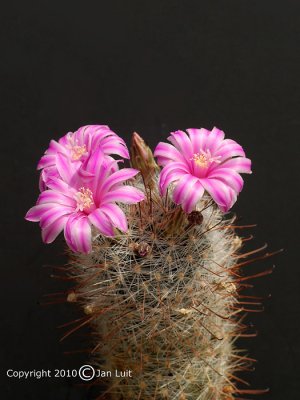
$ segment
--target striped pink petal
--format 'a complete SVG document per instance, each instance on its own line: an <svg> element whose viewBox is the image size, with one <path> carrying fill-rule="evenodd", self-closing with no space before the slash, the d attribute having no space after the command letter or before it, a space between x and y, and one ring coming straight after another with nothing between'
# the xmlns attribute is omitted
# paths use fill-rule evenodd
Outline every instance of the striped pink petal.
<svg viewBox="0 0 300 400"><path fill-rule="evenodd" d="M52 166L44 168L43 168L40 173L39 186L41 192L47 189L47 184L48 180L54 178L58 178L60 177L56 167Z"/></svg>
<svg viewBox="0 0 300 400"><path fill-rule="evenodd" d="M68 132L68 133L61 137L58 141L59 144L64 147L64 148L69 150L69 146L70 142L69 139L73 134L72 132Z"/></svg>
<svg viewBox="0 0 300 400"><path fill-rule="evenodd" d="M52 243L56 238L62 231L63 230L68 219L68 215L64 215L55 220L52 224L48 225L46 228L42 229L42 238L45 243Z"/></svg>
<svg viewBox="0 0 300 400"><path fill-rule="evenodd" d="M189 196L188 196L183 200L182 207L185 212L190 213L195 209L197 204L201 199L204 193L204 188L199 181L195 183L193 190Z"/></svg>
<svg viewBox="0 0 300 400"><path fill-rule="evenodd" d="M186 130L189 134L193 148L193 153L197 153L202 149L206 149L206 144L208 136L210 132L206 129L203 128L199 129L194 128L190 128Z"/></svg>
<svg viewBox="0 0 300 400"><path fill-rule="evenodd" d="M76 247L75 242L73 242L72 229L74 223L76 219L76 214L72 214L68 219L65 225L64 230L64 236L67 244L72 251L77 252L77 248Z"/></svg>
<svg viewBox="0 0 300 400"><path fill-rule="evenodd" d="M206 144L206 149L209 149L212 155L213 154L214 154L217 149L224 143L224 136L225 136L224 132L215 127L214 127L211 132L207 135Z"/></svg>
<svg viewBox="0 0 300 400"><path fill-rule="evenodd" d="M171 145L167 143L160 142L157 146L154 152L154 156L158 158L158 160L161 160L162 162L158 161L160 165L165 165L165 160L185 163L186 161L185 159L178 149Z"/></svg>
<svg viewBox="0 0 300 400"><path fill-rule="evenodd" d="M113 226L119 229L124 232L128 231L128 226L127 219L123 211L120 207L114 204L110 203L111 204L106 204L102 206L101 206L100 210L106 215L111 222Z"/></svg>
<svg viewBox="0 0 300 400"><path fill-rule="evenodd" d="M237 172L238 173L252 173L251 168L251 160L247 158L243 157L238 157L230 159L229 159L224 162L219 166L222 168L228 168L233 170Z"/></svg>
<svg viewBox="0 0 300 400"><path fill-rule="evenodd" d="M71 187L65 182L62 179L58 178L51 178L47 181L47 185L49 188L50 189L61 193L68 197L72 198L73 199L76 192L76 189Z"/></svg>
<svg viewBox="0 0 300 400"><path fill-rule="evenodd" d="M39 197L37 201L37 204L51 203L56 203L64 206L75 207L76 207L76 202L74 198L66 196L66 195L60 192L53 190L48 189L42 192Z"/></svg>
<svg viewBox="0 0 300 400"><path fill-rule="evenodd" d="M89 173L93 175L95 175L99 174L99 169L100 171L103 164L104 158L104 154L101 148L99 146L94 152L90 154L90 155L86 160L83 165L84 170Z"/></svg>
<svg viewBox="0 0 300 400"><path fill-rule="evenodd" d="M160 177L160 178L162 182L166 179L169 173L172 172L172 169L181 170L186 173L190 173L191 172L186 162L179 162L173 161L175 162L170 162L165 166L161 172Z"/></svg>
<svg viewBox="0 0 300 400"><path fill-rule="evenodd" d="M67 215L71 215L69 214L73 212L72 208L66 207L62 207L58 205L56 206L52 206L49 210L42 214L42 215L40 219L40 227L43 229L52 224L59 218L62 216Z"/></svg>
<svg viewBox="0 0 300 400"><path fill-rule="evenodd" d="M243 186L243 180L239 174L233 170L229 168L218 168L210 173L209 178L209 179L213 178L221 180L224 183L230 187L234 190L239 193L242 190Z"/></svg>
<svg viewBox="0 0 300 400"><path fill-rule="evenodd" d="M106 180L101 186L101 190L104 194L105 193L111 189L114 186L132 178L138 174L140 172L136 169L130 168L124 168L122 169L117 171L110 175Z"/></svg>
<svg viewBox="0 0 300 400"><path fill-rule="evenodd" d="M189 159L193 154L193 149L192 144L190 138L185 132L181 131L175 131L177 132L172 132L168 139L182 154L185 158Z"/></svg>
<svg viewBox="0 0 300 400"><path fill-rule="evenodd" d="M129 159L130 158L129 153L127 147L123 143L118 140L116 140L116 137L112 136L114 137L109 137L102 141L101 147L102 149L105 154L115 154L127 159Z"/></svg>
<svg viewBox="0 0 300 400"><path fill-rule="evenodd" d="M214 154L214 156L220 156L222 160L223 161L229 158L235 157L236 156L240 156L244 157L245 153L243 149L239 144L234 141L230 139L225 139L222 144Z"/></svg>
<svg viewBox="0 0 300 400"><path fill-rule="evenodd" d="M89 253L91 250L91 228L90 223L86 215L80 215L70 219L69 228L72 238L72 245L76 252Z"/></svg>
<svg viewBox="0 0 300 400"><path fill-rule="evenodd" d="M42 156L38 163L37 168L38 170L44 168L48 167L55 164L56 160L56 158L55 154L47 154L43 156Z"/></svg>
<svg viewBox="0 0 300 400"><path fill-rule="evenodd" d="M163 176L165 177L160 176L159 183L159 189L161 194L164 195L165 195L168 188L170 184L181 179L182 177L188 173L184 170L180 168L171 168L168 173Z"/></svg>
<svg viewBox="0 0 300 400"><path fill-rule="evenodd" d="M102 204L104 204L114 202L121 202L127 204L134 204L144 200L145 197L144 193L137 189L131 186L122 186L118 188L113 190L112 190L104 195L102 199Z"/></svg>
<svg viewBox="0 0 300 400"><path fill-rule="evenodd" d="M59 153L66 154L66 148L60 143L54 140L51 140L49 146L49 147L46 152L46 154L54 154Z"/></svg>
<svg viewBox="0 0 300 400"><path fill-rule="evenodd" d="M42 204L34 206L33 207L29 209L25 216L25 219L32 222L39 222L43 214L49 210L50 208L51 210L51 205L47 204Z"/></svg>
<svg viewBox="0 0 300 400"><path fill-rule="evenodd" d="M97 209L90 214L89 214L88 218L91 223L103 234L106 236L114 236L114 234L113 225L111 221L104 212L99 209Z"/></svg>
<svg viewBox="0 0 300 400"><path fill-rule="evenodd" d="M56 165L58 172L60 176L65 182L72 185L77 178L76 174L77 170L74 165L67 156L60 153L57 153L56 158Z"/></svg>
<svg viewBox="0 0 300 400"><path fill-rule="evenodd" d="M213 179L207 178L209 179L203 179L202 178L201 183L205 189L211 196L215 202L216 202L220 209L224 212L228 211L232 205L232 190L233 189L229 190L228 186L221 181L217 179Z"/></svg>
<svg viewBox="0 0 300 400"><path fill-rule="evenodd" d="M110 130L108 126L91 125L87 126L87 130L91 135L92 139L91 146L95 147L99 146L105 154L116 154L128 159L129 157L129 153L126 145L123 139L116 134Z"/></svg>
<svg viewBox="0 0 300 400"><path fill-rule="evenodd" d="M185 174L180 180L177 184L174 190L173 195L173 199L176 204L182 204L186 198L187 198L192 195L195 183L198 181L198 178L194 177L193 176L189 174Z"/></svg>

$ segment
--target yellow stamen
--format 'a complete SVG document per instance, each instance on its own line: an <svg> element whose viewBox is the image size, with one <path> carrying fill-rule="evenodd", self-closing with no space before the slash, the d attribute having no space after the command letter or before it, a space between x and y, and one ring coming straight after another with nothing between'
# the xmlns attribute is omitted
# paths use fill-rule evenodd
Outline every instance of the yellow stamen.
<svg viewBox="0 0 300 400"><path fill-rule="evenodd" d="M196 153L196 155L195 153L191 159L193 161L199 166L205 168L207 167L209 163L209 159L204 154Z"/></svg>
<svg viewBox="0 0 300 400"><path fill-rule="evenodd" d="M85 144L81 145L78 145L78 139L76 139L74 138L74 134L69 134L67 139L69 143L67 147L70 149L71 155L72 160L79 160L86 152L87 154L87 149Z"/></svg>
<svg viewBox="0 0 300 400"><path fill-rule="evenodd" d="M82 157L81 156L87 152L85 143L84 145L80 146L79 145L75 145L71 147L71 156L73 160L78 160Z"/></svg>
<svg viewBox="0 0 300 400"><path fill-rule="evenodd" d="M91 190L87 188L81 187L77 193L76 192L75 198L77 202L77 206L76 211L83 211L90 208L94 203L93 199L93 195Z"/></svg>
<svg viewBox="0 0 300 400"><path fill-rule="evenodd" d="M202 167L202 168L206 168L208 167L210 163L215 162L215 163L219 163L221 162L220 160L221 156L212 156L209 149L205 152L205 151L201 149L199 153L192 154L194 155L193 156L190 160L195 162L196 165Z"/></svg>

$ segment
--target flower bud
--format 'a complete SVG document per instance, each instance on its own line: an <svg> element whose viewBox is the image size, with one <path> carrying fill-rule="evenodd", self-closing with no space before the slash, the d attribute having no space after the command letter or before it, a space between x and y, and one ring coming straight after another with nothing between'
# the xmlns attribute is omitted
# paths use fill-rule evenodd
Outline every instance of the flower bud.
<svg viewBox="0 0 300 400"><path fill-rule="evenodd" d="M131 163L132 167L138 169L141 173L143 177L145 185L153 188L154 181L153 180L155 175L155 171L159 171L159 168L155 161L152 151L142 138L135 131L132 136L131 149L130 147L131 157Z"/></svg>

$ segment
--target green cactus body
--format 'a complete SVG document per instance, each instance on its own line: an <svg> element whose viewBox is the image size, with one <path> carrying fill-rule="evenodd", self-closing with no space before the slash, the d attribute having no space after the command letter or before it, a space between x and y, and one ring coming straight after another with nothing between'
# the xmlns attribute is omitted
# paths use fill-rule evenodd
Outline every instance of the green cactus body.
<svg viewBox="0 0 300 400"><path fill-rule="evenodd" d="M131 400L162 399L180 400L189 399L205 400L212 399L232 399L237 390L233 378L234 372L246 362L234 347L234 342L240 328L239 319L240 308L238 303L237 258L236 254L243 241L235 234L231 219L226 219L206 195L198 206L198 211L187 216L167 198L161 198L156 189L157 185L151 185L152 189L146 186L147 200L138 205L132 205L124 207L129 223L129 231L110 239L100 235L94 238L92 254L73 256L72 271L79 285L76 294L94 329L94 348L92 356L95 367L102 371L112 371L112 376L100 379L106 387L104 398ZM118 377L116 371L129 371L130 376ZM143 183L136 181L135 186L142 188Z"/></svg>

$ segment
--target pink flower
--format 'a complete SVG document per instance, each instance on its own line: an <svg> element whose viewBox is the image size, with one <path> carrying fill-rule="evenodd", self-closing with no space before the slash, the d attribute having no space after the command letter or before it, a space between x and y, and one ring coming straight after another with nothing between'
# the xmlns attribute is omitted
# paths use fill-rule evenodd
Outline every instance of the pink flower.
<svg viewBox="0 0 300 400"><path fill-rule="evenodd" d="M63 178L59 173L57 166L57 158L59 154L66 156L71 161L72 171L78 170L84 162L85 162L92 152L99 148L102 150L105 155L115 154L125 158L129 158L128 150L124 141L107 126L101 125L88 125L80 128L74 133L70 132L68 133L57 141L51 140L49 147L40 160L37 167L38 169L42 169L40 177L40 191L45 190L47 186L47 182L48 178L59 177Z"/></svg>
<svg viewBox="0 0 300 400"><path fill-rule="evenodd" d="M171 184L174 189L173 194L173 199L176 204L181 204L184 211L189 213L195 209L197 204L202 197L205 190L209 193L222 211L228 211L236 201L238 193L242 190L243 180L239 173L251 173L251 161L245 155L243 148L237 143L230 139L224 139L224 132L216 128L210 131L203 128L199 129L187 129L188 135L182 131L172 132L168 139L172 144L160 142L157 146L154 154L157 158L159 165L163 166L160 176L159 185L161 194L166 194L167 189Z"/></svg>
<svg viewBox="0 0 300 400"><path fill-rule="evenodd" d="M144 194L139 190L131 186L124 185L124 181L132 178L140 171L130 168L119 170L115 169L118 161L107 159L99 147L89 158L85 164L85 170L73 175L69 168L72 162L67 154L57 153L60 176L62 174L62 179L54 176L48 178L47 184L48 188L41 193L35 206L28 211L25 217L28 221L39 222L42 230L42 238L45 243L52 243L62 230L69 247L76 252L90 253L91 249L92 225L105 236L114 236L114 227L126 233L128 227L126 217L122 209L115 203L119 202L129 204L138 203L144 199Z"/></svg>

